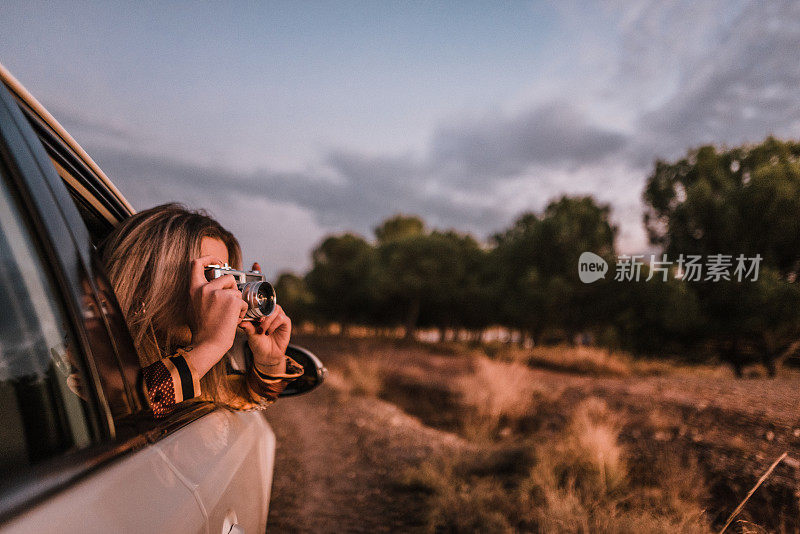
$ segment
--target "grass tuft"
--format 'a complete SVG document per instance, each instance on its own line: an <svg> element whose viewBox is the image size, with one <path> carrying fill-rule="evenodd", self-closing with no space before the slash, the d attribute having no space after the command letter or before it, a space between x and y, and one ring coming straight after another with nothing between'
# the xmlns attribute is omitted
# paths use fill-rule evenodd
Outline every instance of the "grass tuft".
<svg viewBox="0 0 800 534"><path fill-rule="evenodd" d="M601 399L589 398L576 408L563 432L548 443L532 442L503 446L485 444L475 451L461 455L435 458L405 472L402 479L404 486L426 496L429 509L427 528L432 532L627 532L702 533L709 532L703 513L694 500L696 493L674 490L671 495L652 494L650 500L639 499L640 493L659 489L635 487L627 472L625 450L619 442L621 419Z"/></svg>
<svg viewBox="0 0 800 534"><path fill-rule="evenodd" d="M342 365L329 372L328 382L339 391L348 394L370 397L377 397L381 394L384 384L385 372L380 362L374 358L363 356L354 356L350 355L344 359Z"/></svg>

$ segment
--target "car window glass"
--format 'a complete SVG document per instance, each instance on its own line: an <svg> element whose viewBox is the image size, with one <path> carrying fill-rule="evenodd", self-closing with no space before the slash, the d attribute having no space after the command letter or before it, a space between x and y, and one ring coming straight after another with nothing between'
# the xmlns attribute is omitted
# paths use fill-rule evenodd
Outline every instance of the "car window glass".
<svg viewBox="0 0 800 534"><path fill-rule="evenodd" d="M62 453L86 447L96 440L96 431L91 419L91 410L87 398L89 384L69 335L68 324L58 304L58 296L18 209L4 182L0 180L0 475L19 470Z"/></svg>

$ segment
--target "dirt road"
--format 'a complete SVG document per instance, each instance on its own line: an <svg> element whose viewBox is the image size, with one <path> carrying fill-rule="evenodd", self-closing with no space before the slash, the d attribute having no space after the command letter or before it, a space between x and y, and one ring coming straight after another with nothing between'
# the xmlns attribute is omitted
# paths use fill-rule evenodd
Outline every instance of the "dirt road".
<svg viewBox="0 0 800 534"><path fill-rule="evenodd" d="M267 532L412 532L420 529L425 509L409 493L397 487L393 480L404 468L417 464L437 448L458 449L465 443L454 435L426 427L391 404L379 400L340 395L333 387L327 385L302 397L283 399L266 411L266 416L276 433L278 445Z"/></svg>

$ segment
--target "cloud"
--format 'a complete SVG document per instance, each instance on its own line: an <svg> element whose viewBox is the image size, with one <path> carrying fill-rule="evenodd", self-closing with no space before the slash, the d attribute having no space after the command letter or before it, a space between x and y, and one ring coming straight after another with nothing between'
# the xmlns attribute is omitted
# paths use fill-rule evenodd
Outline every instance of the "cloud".
<svg viewBox="0 0 800 534"><path fill-rule="evenodd" d="M673 88L659 105L642 113L637 124L640 143L635 147L640 153L672 158L678 156L688 148L702 143L733 144L759 141L769 134L796 138L800 121L800 66L796 53L800 46L800 4L790 1L752 2L745 4L711 2L695 5L684 16L676 17L673 9L661 2L649 2L628 23L622 40L630 45L624 57L630 60L621 71L629 77L647 78L657 62L674 66L672 81L656 74L648 77L666 83ZM647 49L660 51L659 55L643 60L641 52Z"/></svg>
<svg viewBox="0 0 800 534"><path fill-rule="evenodd" d="M626 135L592 124L574 105L564 101L554 101L545 103L515 115L508 116L495 114L478 121L460 123L440 127L434 135L430 155L432 167L446 172L462 185L467 185L466 179L472 178L471 186L492 178L517 175L533 164L561 164L572 167L595 162L619 151L626 143Z"/></svg>
<svg viewBox="0 0 800 534"><path fill-rule="evenodd" d="M495 116L461 127L450 124L438 130L430 149L423 157L407 154L396 156L371 156L352 151L331 151L324 157L320 171L281 172L264 169L249 173L185 162L163 155L142 154L115 146L93 146L92 153L104 168L132 198L135 205L142 207L164 200L164 187L180 194L199 192L213 202L237 194L300 207L312 213L318 224L332 228L348 228L367 234L381 220L398 212L420 214L432 225L464 229L483 236L499 229L514 217L494 191L497 181L512 181L528 168L574 167L590 164L597 168L597 160L619 151L625 141L623 136L591 125L587 119L566 103L555 103L534 108L516 116ZM540 207L550 197L541 186L548 176L529 175L521 186L535 193L541 191L535 206Z"/></svg>
<svg viewBox="0 0 800 534"><path fill-rule="evenodd" d="M83 108L79 111L70 106L55 103L48 105L48 110L71 135L82 143L93 145L127 147L139 145L144 139L143 135L127 122L119 118L102 115L91 111L92 108Z"/></svg>
<svg viewBox="0 0 800 534"><path fill-rule="evenodd" d="M481 198L433 191L415 171L414 165L401 159L391 160L341 152L330 155L326 172L279 172L267 170L245 173L182 162L170 158L138 154L134 152L99 146L90 150L99 163L138 209L175 199L190 198L198 200L195 204L208 207L217 205L237 195L301 208L312 214L316 224L332 229L350 229L369 235L373 226L386 217L398 212L422 214L431 224L476 229L495 226L498 220L503 218L503 212ZM243 214L241 220L244 226L249 214ZM335 174L335 180L328 176L331 172Z"/></svg>

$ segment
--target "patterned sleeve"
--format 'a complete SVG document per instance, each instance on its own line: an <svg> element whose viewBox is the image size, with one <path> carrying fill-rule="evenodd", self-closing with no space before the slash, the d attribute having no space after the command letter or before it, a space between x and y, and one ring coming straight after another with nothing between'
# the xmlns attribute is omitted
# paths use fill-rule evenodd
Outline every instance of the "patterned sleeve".
<svg viewBox="0 0 800 534"><path fill-rule="evenodd" d="M178 355L163 359L147 366L142 369L142 383L145 395L149 402L156 417L163 417L170 413L177 403L200 396L201 392L199 378L193 375L184 357L179 351Z"/></svg>
<svg viewBox="0 0 800 534"><path fill-rule="evenodd" d="M178 403L201 396L200 378L193 374L186 360L179 349L178 354L158 361L141 369L142 388L156 418L166 417ZM286 369L284 373L271 375L260 373L253 364L242 381L237 377L228 377L234 388L234 396L227 399L226 404L235 409L260 409L274 402L288 384L303 375L303 367L290 357L286 356ZM237 383L242 385L236 387Z"/></svg>
<svg viewBox="0 0 800 534"><path fill-rule="evenodd" d="M270 404L276 400L278 396L286 387L289 383L303 375L304 370L302 366L290 357L285 356L286 360L285 372L280 374L265 374L261 372L253 365L248 372L246 378L246 382L250 395L256 403L262 406Z"/></svg>

